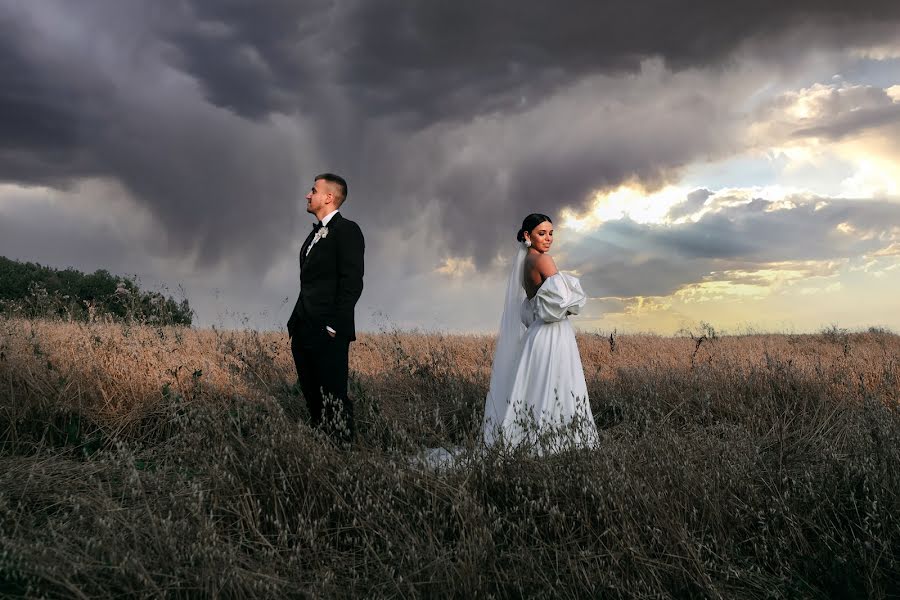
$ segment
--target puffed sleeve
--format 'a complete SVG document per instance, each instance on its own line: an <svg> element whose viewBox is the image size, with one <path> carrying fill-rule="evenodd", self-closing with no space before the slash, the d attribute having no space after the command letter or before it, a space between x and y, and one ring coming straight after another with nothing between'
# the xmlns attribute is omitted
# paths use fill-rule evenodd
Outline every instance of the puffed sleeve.
<svg viewBox="0 0 900 600"><path fill-rule="evenodd" d="M546 322L554 322L564 320L569 313L577 315L585 305L587 298L578 279L574 276L562 273L557 273L544 281L536 296L536 307L537 317Z"/></svg>

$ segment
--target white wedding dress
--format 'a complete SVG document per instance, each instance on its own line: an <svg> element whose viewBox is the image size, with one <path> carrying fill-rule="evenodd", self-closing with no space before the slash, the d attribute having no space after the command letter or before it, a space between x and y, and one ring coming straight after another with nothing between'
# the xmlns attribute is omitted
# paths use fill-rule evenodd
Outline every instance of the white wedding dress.
<svg viewBox="0 0 900 600"><path fill-rule="evenodd" d="M516 257L508 284L507 299L495 353L490 389L487 395L483 425L483 438L486 445L492 445L501 441L512 446L526 444L540 454L574 446L582 447L595 445L599 438L588 401L588 393L574 330L568 319L568 314L578 314L587 301L578 278L561 272L545 279L533 299L526 299L523 285L523 267L525 251L522 247Z"/></svg>
<svg viewBox="0 0 900 600"><path fill-rule="evenodd" d="M508 281L506 297L495 350L490 386L486 400L481 439L487 447L503 442L511 447L524 448L539 455L575 447L593 447L599 442L599 437L589 404L585 379L573 328L568 319L568 314L578 314L587 301L578 278L560 272L545 280L534 297L527 300L523 284L523 270L526 248L520 243ZM467 453L465 448L425 448L411 460L412 464L443 470L460 465Z"/></svg>

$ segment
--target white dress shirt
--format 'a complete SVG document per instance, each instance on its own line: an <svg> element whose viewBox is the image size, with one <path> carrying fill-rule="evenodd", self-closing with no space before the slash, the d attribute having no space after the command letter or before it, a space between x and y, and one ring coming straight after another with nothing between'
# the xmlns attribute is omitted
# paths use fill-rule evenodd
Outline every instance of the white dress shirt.
<svg viewBox="0 0 900 600"><path fill-rule="evenodd" d="M321 221L323 226L327 226L329 222L334 216L336 214L339 212L339 209L335 209L327 215L323 217Z"/></svg>

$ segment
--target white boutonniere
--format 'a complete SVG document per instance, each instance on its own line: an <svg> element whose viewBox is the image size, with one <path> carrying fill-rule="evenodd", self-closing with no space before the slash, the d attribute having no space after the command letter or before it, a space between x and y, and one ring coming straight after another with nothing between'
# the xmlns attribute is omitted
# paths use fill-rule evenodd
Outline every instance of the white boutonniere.
<svg viewBox="0 0 900 600"><path fill-rule="evenodd" d="M328 230L327 226L322 226L315 234L310 244L306 251L306 255L308 255L314 245L321 239L326 238L328 234Z"/></svg>

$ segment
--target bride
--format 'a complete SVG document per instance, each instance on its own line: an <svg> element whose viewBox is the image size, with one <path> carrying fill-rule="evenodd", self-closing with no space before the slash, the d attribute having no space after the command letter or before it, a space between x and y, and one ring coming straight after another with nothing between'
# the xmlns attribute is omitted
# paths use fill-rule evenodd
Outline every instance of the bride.
<svg viewBox="0 0 900 600"><path fill-rule="evenodd" d="M559 272L548 252L553 242L553 225L549 216L533 213L525 218L517 235L519 246L507 287L506 300L496 347L490 386L486 401L483 429L484 442L489 445L501 442L514 446L527 445L538 452L558 450L567 446L592 446L598 441L598 435L589 404L585 379L573 328L567 315L577 314L587 301L578 278Z"/></svg>

